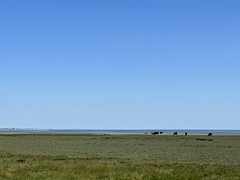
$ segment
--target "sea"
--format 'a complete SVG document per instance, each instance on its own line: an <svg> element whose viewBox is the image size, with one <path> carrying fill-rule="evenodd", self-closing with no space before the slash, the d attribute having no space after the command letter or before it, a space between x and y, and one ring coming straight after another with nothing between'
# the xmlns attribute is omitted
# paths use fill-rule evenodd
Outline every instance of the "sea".
<svg viewBox="0 0 240 180"><path fill-rule="evenodd" d="M180 135L185 133L186 131L188 135L208 135L206 134L211 133L214 135L240 135L240 130L220 130L202 129L198 130L194 129L154 129L124 130L117 130L105 129L107 130L101 129L102 130L94 129L88 129L90 130L84 129L27 129L7 128L3 128L5 129L0 129L0 134L107 134L111 135L138 134L151 134L151 132L163 132L163 135L170 135L174 133L172 132L176 132Z"/></svg>

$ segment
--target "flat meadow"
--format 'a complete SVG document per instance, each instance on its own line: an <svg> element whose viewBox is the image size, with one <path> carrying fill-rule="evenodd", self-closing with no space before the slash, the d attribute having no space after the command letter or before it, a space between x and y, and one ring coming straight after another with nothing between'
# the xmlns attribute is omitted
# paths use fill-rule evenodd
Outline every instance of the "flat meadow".
<svg viewBox="0 0 240 180"><path fill-rule="evenodd" d="M191 135L187 136L179 135L175 136L169 135L109 135L73 134L11 134L7 135L2 134L0 137L0 179L240 179L240 136L215 136Z"/></svg>

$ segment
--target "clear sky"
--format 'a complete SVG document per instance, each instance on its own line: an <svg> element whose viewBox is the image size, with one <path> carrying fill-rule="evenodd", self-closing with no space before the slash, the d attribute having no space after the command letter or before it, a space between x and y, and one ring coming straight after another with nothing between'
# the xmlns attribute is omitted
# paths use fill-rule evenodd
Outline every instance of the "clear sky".
<svg viewBox="0 0 240 180"><path fill-rule="evenodd" d="M153 128L234 129L240 129L240 0L86 0L1 0L0 5L0 127L13 127L77 129L146 129Z"/></svg>

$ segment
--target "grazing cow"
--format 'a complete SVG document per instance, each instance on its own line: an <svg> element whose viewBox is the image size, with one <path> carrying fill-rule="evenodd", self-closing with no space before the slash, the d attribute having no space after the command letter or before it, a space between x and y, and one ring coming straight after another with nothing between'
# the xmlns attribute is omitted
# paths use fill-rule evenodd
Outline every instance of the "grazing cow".
<svg viewBox="0 0 240 180"><path fill-rule="evenodd" d="M152 132L151 134L155 135L159 134L159 132Z"/></svg>
<svg viewBox="0 0 240 180"><path fill-rule="evenodd" d="M212 136L212 133L208 133L208 136Z"/></svg>
<svg viewBox="0 0 240 180"><path fill-rule="evenodd" d="M162 130L159 134L163 134Z"/></svg>
<svg viewBox="0 0 240 180"><path fill-rule="evenodd" d="M185 134L186 137L188 135L186 131Z"/></svg>
<svg viewBox="0 0 240 180"><path fill-rule="evenodd" d="M174 132L173 135L177 135L177 132Z"/></svg>

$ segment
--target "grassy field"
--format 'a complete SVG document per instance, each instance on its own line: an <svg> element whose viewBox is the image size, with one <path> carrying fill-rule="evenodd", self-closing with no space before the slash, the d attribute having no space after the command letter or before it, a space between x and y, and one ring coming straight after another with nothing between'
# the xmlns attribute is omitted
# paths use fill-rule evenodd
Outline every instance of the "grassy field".
<svg viewBox="0 0 240 180"><path fill-rule="evenodd" d="M180 136L140 135L0 135L0 179L240 179L240 136L214 136L210 137L204 136Z"/></svg>

